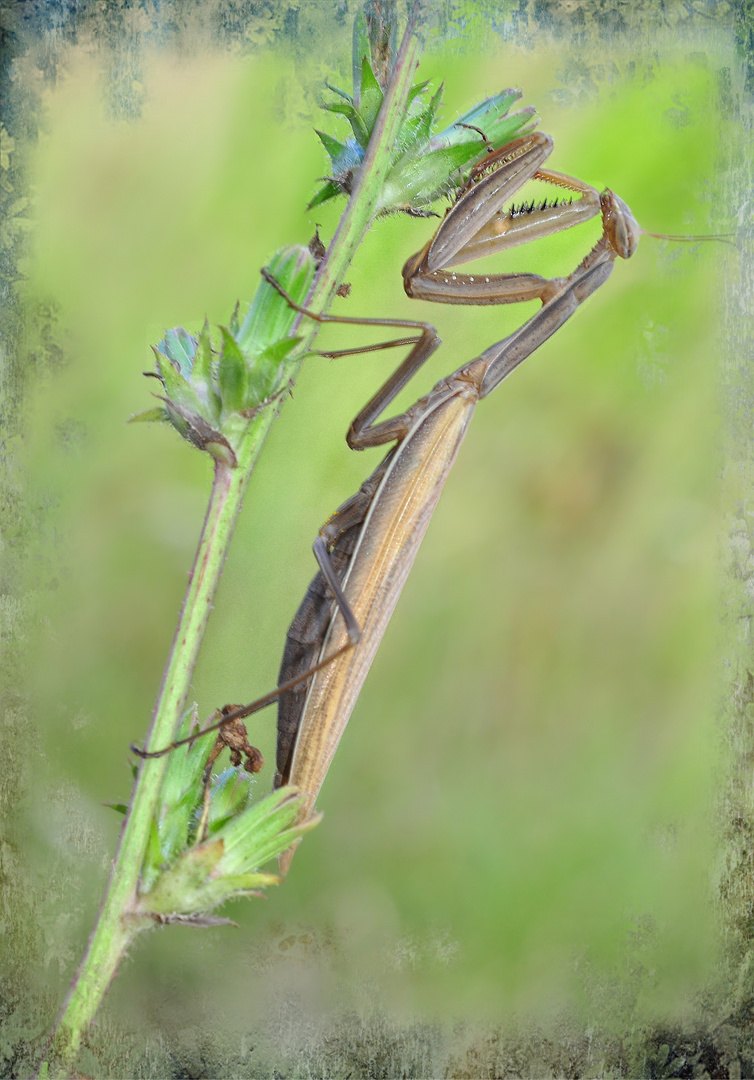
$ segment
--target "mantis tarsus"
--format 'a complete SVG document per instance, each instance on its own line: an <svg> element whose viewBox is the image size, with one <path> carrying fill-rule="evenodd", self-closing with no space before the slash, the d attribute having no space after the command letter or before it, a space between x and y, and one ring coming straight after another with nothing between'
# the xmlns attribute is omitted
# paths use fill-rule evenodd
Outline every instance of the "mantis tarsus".
<svg viewBox="0 0 754 1080"><path fill-rule="evenodd" d="M248 744L237 723L270 705L308 680L340 655L340 650L308 667L303 667L284 682L280 682L276 689L244 706L227 705L217 710L210 719L210 723L185 738L176 741L156 751L147 751L131 743L130 750L143 759L159 758L181 747L192 743L201 736L216 730L221 732L207 762L211 767L225 745L230 749L234 764L241 764L241 755L247 757L246 772L259 772L263 766L264 762L260 752ZM328 583L332 593L346 614L349 630L349 639L341 651L348 651L358 640L361 633L353 620L346 602L336 576L332 581L328 577ZM227 733L231 737L223 738L223 733Z"/></svg>
<svg viewBox="0 0 754 1080"><path fill-rule="evenodd" d="M608 280L615 258L628 258L635 252L641 230L623 201L608 190L600 194L583 182L539 168L553 147L550 137L536 133L517 139L480 165L428 244L403 266L404 284L409 295L449 303L478 304L510 303L539 298L544 306L519 329L440 382L404 414L378 423L377 418L438 346L439 338L424 324L417 323L412 351L353 421L346 439L353 450L396 442L367 482L323 526L313 547L321 572L315 577L289 631L280 676L281 683L318 656L339 651L338 659L279 700L276 784L291 782L303 792L301 818L309 815L430 520L476 404L568 320L582 302ZM569 277L550 279L531 274L475 275L447 274L446 268L574 225L602 211L602 236ZM501 213L502 205L533 175L583 196L578 202L544 204ZM333 608L324 588L324 577L339 574L348 608ZM346 650L344 615L358 624L362 636L353 650ZM280 858L281 870L286 871L294 853L292 848ZM296 310L321 321L333 321L294 304ZM340 357L355 350L343 350L323 354ZM385 320L362 320L391 326Z"/></svg>

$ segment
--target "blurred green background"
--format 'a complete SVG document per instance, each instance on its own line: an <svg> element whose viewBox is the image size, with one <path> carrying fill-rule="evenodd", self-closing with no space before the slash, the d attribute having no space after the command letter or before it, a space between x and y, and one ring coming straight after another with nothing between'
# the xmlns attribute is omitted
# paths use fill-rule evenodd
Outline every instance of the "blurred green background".
<svg viewBox="0 0 754 1080"><path fill-rule="evenodd" d="M718 323L715 280L728 252L713 245L679 246L644 238L635 257L496 394L481 403L318 803L325 820L301 846L287 883L259 900L227 906L241 930L165 931L138 942L108 996L105 1011L150 1037L157 1031L245 1030L277 1001L295 999L302 1016L341 1006L458 1018L553 1014L568 1006L609 1023L631 1014L673 1016L709 974L717 943L710 902L715 784L723 767L716 730L719 491ZM97 50L70 48L57 83L44 92L44 131L34 163L35 242L28 280L29 302L53 304L52 338L66 360L34 383L28 422L27 469L43 514L29 567L32 587L49 591L46 621L35 640L31 693L43 759L28 807L30 868L46 884L45 965L38 977L64 992L91 929L120 824L104 803L128 798L128 743L143 737L165 662L209 491L212 463L161 426L125 426L127 416L150 406L150 346L169 326L221 322L257 288L259 269L281 245L332 235L340 207L303 211L327 165L312 126L344 133L315 106L325 78L350 88L350 25L333 22L322 48L236 54L197 47L178 55L145 51L132 94L143 102L139 119L115 118ZM622 195L646 229L675 233L719 230L716 190L716 45L658 37L645 52L626 34L581 52L577 38L520 39L478 16L462 38L434 38L419 75L445 84L445 122L503 86L520 86L556 143L551 166ZM360 484L382 454L349 452L343 439L350 420L397 359L384 353L336 361L310 357L261 457L236 533L192 690L203 715L225 701L247 701L274 686L286 629L315 568L309 547L319 525ZM440 378L519 325L536 306L479 310L418 304L403 297L399 267L429 237L434 222L397 217L375 223L349 273L353 291L332 310L351 315L420 317L436 323L445 345L398 403L404 408ZM595 223L537 248L514 250L505 267L567 274L598 236ZM274 760L274 711L249 726L269 763ZM318 342L336 348L376 336L333 327ZM261 792L271 783L272 765L258 778Z"/></svg>

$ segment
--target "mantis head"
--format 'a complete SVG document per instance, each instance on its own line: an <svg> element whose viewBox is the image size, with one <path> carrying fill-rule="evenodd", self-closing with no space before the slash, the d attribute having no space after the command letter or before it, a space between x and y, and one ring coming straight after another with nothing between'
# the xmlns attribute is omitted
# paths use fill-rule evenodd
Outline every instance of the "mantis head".
<svg viewBox="0 0 754 1080"><path fill-rule="evenodd" d="M631 211L623 200L607 188L600 196L604 234L617 256L625 259L630 257L635 253L640 235L677 242L719 241L737 246L731 238L732 234L684 235L661 234L647 231L639 226Z"/></svg>
<svg viewBox="0 0 754 1080"><path fill-rule="evenodd" d="M640 234L644 232L637 223L626 203L609 189L605 189L600 196L600 203L602 215L604 234L617 256L624 259L630 258L636 251Z"/></svg>

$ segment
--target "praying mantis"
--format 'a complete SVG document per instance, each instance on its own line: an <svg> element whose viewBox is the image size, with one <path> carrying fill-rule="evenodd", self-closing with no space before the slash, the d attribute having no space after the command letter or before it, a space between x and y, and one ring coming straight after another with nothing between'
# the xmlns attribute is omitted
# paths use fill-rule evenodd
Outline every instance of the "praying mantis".
<svg viewBox="0 0 754 1080"><path fill-rule="evenodd" d="M539 299L543 306L523 326L444 379L405 413L377 423L377 419L440 343L432 327L416 322L417 337L387 344L413 344L411 352L352 422L346 440L352 449L395 443L376 470L321 528L313 549L320 568L290 628L280 674L281 683L329 653L338 656L295 690L282 693L279 706L276 785L289 782L303 792L301 820L309 815L433 513L477 402L488 394L571 317L580 305L607 281L616 259L633 256L641 230L624 202L607 189L603 194L574 178L541 169L553 146L550 137L535 132L514 141L478 166L431 240L402 269L407 294L446 303L493 304ZM452 266L571 227L601 212L603 234L569 277L547 279L534 274L462 275L449 271ZM527 206L502 212L503 205L525 182L535 176L581 196L580 200ZM347 603L333 608L323 584L332 574L342 576L341 587ZM347 623L357 622L361 640L347 650ZM293 304L297 311L321 321L332 320ZM284 873L292 861L292 848L279 859ZM324 353L339 357L353 350ZM408 325L380 320L380 325Z"/></svg>
<svg viewBox="0 0 754 1080"><path fill-rule="evenodd" d="M289 630L277 690L248 706L226 711L216 727L249 715L279 697L276 787L291 783L302 792L300 820L307 820L410 570L476 405L568 320L580 305L607 281L616 259L633 256L641 230L624 202L608 190L602 193L577 179L541 168L554 147L550 136L531 132L488 156L474 170L431 240L402 267L407 295L443 303L485 305L540 299L542 307L521 327L442 380L406 412L378 423L378 418L441 343L433 327L420 321L360 319L321 315L293 302L268 272L262 273L298 313L319 321L386 326L415 331L413 335L377 345L322 354L330 357L411 344L409 355L356 416L346 438L351 449L395 443L361 488L324 523L313 545L319 569ZM602 235L568 278L548 278L526 273L485 275L457 274L454 266L572 227L602 213ZM542 179L580 198L502 210L505 203L531 178ZM283 873L290 867L292 848L279 859Z"/></svg>

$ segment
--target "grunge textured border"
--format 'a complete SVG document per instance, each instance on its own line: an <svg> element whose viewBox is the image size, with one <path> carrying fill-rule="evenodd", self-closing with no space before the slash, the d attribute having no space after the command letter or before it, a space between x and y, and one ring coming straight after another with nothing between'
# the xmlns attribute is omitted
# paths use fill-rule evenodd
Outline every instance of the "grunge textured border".
<svg viewBox="0 0 754 1080"><path fill-rule="evenodd" d="M754 491L754 388L750 358L754 352L752 267L744 260L740 278L727 284L724 300L729 343L725 380L726 473L723 490L727 535L721 538L721 577L728 633L721 710L726 738L738 763L720 803L721 852L716 881L727 939L717 987L700 992L693 1021L683 1030L582 1031L566 1016L557 1027L518 1026L479 1031L352 1013L331 1017L296 1046L285 1050L285 1016L253 1046L230 1046L210 1031L192 1043L143 1047L138 1034L98 1024L92 1038L99 1075L152 1076L504 1077L527 1076L754 1076L754 823L750 793L754 738L754 661L751 636L754 530L747 507ZM3 710L0 804L3 826L0 871L4 898L0 1054L2 1076L27 1075L58 1004L27 983L27 961L44 949L39 919L44 900L26 876L24 846L14 809L24 801L32 781L35 749L25 708L27 627L44 616L45 581L32 596L18 585L31 536L46 528L46 507L28 503L24 486L24 397L28 385L66 362L51 306L29 311L18 300L17 284L23 277L31 200L24 161L40 132L39 90L55 78L57 65L69 44L87 44L102 55L108 76L102 88L114 117L137 118L141 109L140 58L145 45L193 49L199 41L235 52L320 41L326 54L329 25L348 26L357 6L353 0L284 3L277 0L88 0L6 2L0 6L0 319L3 560L2 564ZM721 72L718 103L722 122L748 152L729 148L723 166L725 201L741 209L739 224L751 242L752 98L754 91L754 2L689 0L433 0L433 33L462 52L466 22L472 17L489 21L490 31L522 43L565 38L573 42L573 86L601 79L601 42L609 35L646 43L656 32L716 29L730 37L733 65ZM77 439L73 421L67 437Z"/></svg>

